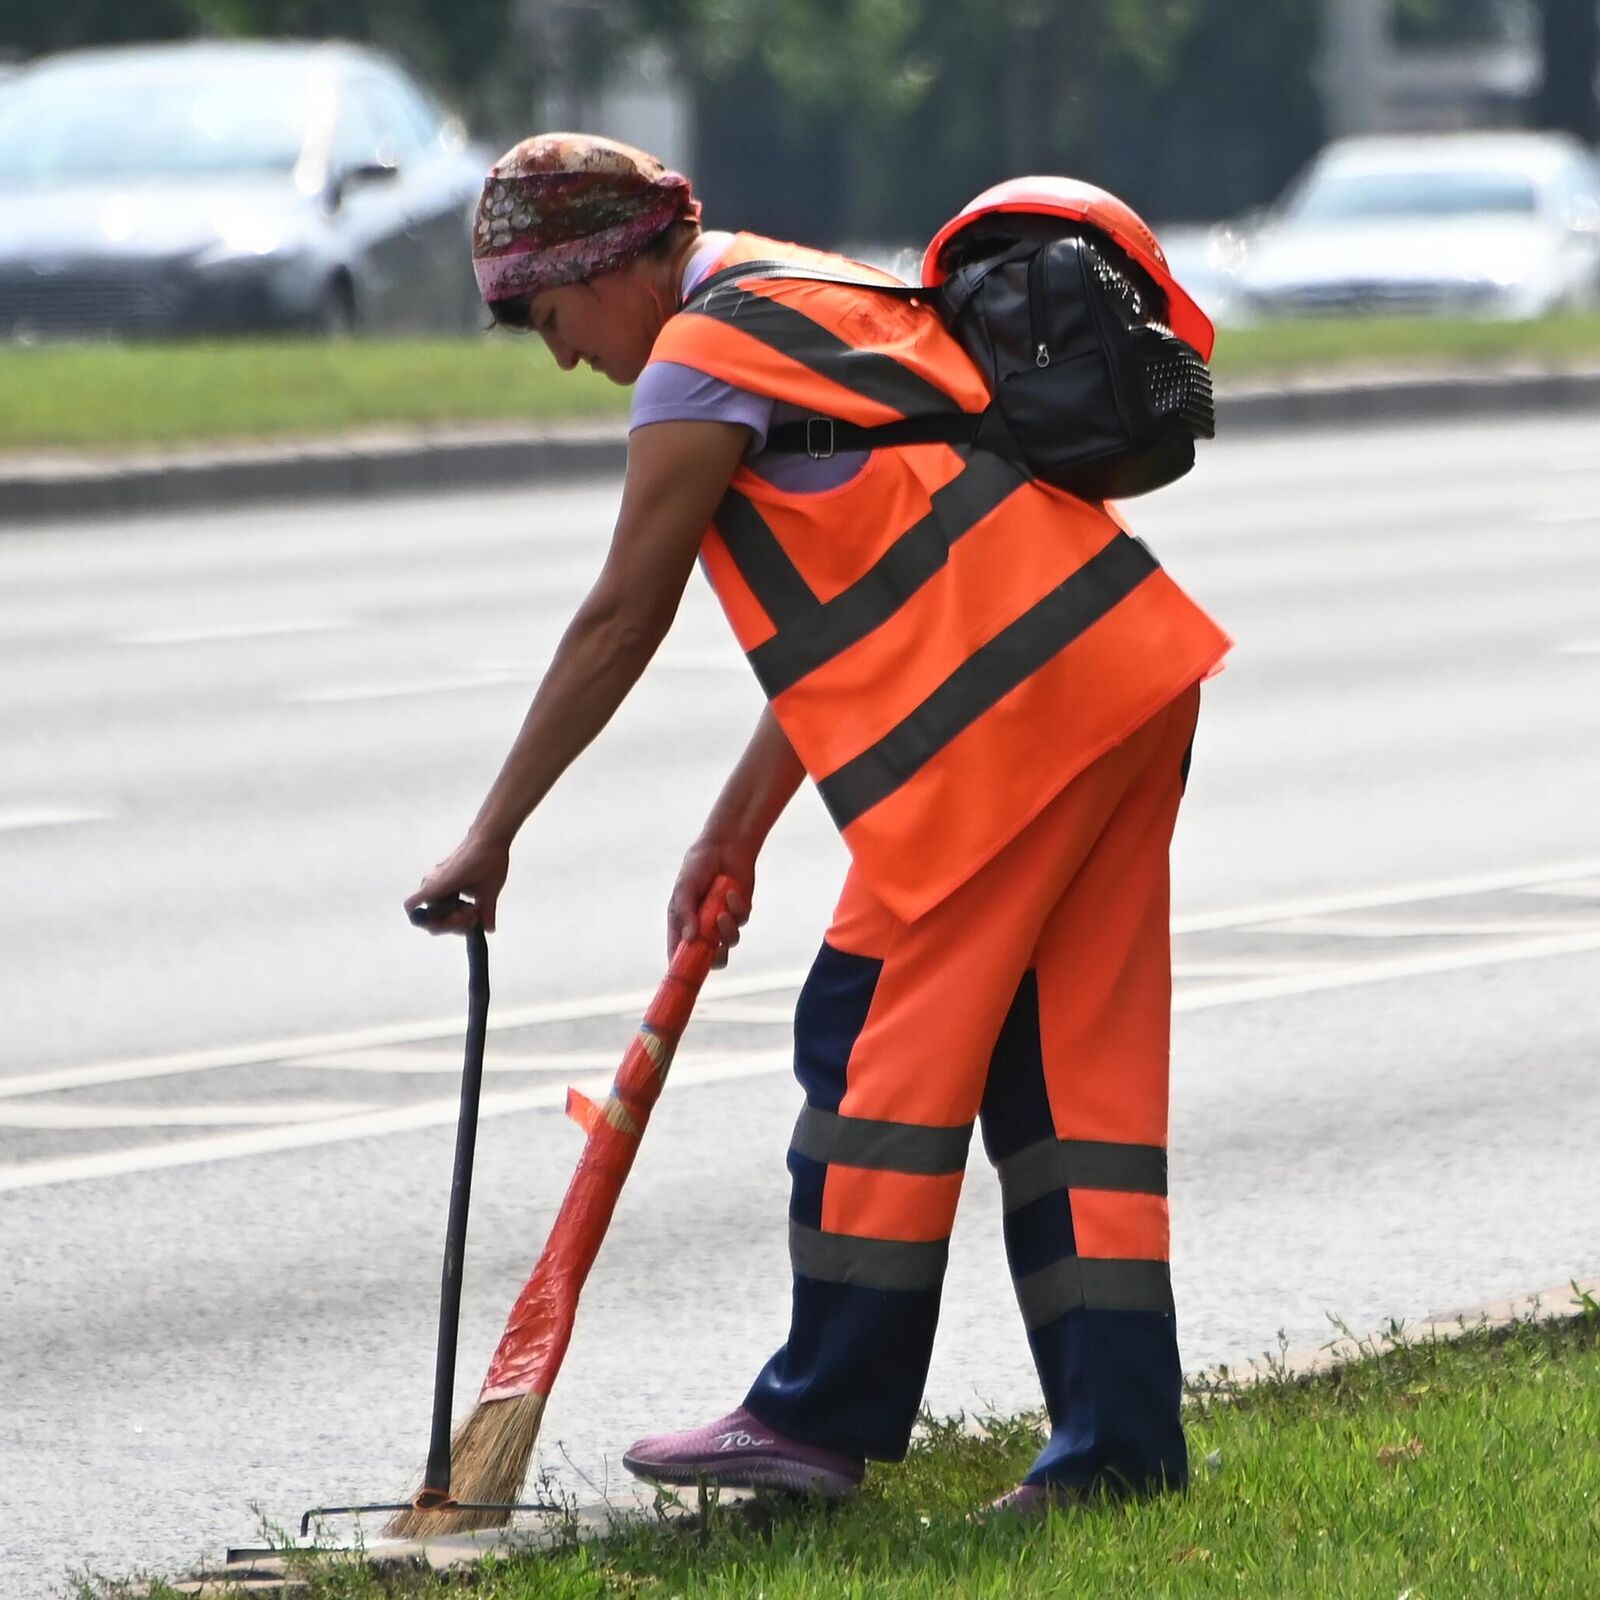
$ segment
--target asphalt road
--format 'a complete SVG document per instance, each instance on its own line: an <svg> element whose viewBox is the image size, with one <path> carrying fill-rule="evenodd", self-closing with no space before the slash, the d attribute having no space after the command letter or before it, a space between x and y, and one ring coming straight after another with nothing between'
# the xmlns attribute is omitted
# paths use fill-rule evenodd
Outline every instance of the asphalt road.
<svg viewBox="0 0 1600 1600"><path fill-rule="evenodd" d="M604 545L615 487L29 529L0 536L0 881L8 910L0 984L0 1216L9 1282L0 1311L0 1477L10 1596L45 1595L69 1565L177 1570L255 1532L251 1501L282 1522L310 1503L398 1491L421 1459L464 972L461 949L411 932L398 901L465 824ZM1207 697L1175 862L1180 975L1172 1155L1177 1287L1190 1367L1326 1335L1330 1313L1358 1329L1559 1281L1600 1265L1593 1182L1600 935L1600 417L1219 443L1193 479L1129 510L1137 528L1241 642ZM545 1430L547 1467L580 1500L616 1484L616 1455L639 1431L701 1420L732 1403L783 1332L784 1144L799 1098L785 1072L786 1003L819 938L844 857L809 795L774 835L739 960L707 997L601 1259ZM497 1000L462 1344L463 1407L560 1195L579 1137L557 1110L565 1083L603 1080L663 962L661 910L675 865L759 708L755 690L698 584L646 684L537 818L519 853L493 948ZM993 1179L975 1166L958 1229L929 1401L940 1411L1029 1404L1033 1381L1001 1266Z"/></svg>

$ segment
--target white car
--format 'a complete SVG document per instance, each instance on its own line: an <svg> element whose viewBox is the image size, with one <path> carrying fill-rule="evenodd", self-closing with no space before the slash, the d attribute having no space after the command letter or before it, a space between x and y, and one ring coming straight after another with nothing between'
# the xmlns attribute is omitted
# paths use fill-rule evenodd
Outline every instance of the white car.
<svg viewBox="0 0 1600 1600"><path fill-rule="evenodd" d="M1562 134L1510 132L1350 138L1329 144L1259 227L1220 240L1234 249L1233 273L1224 316L1235 323L1271 318L1360 314L1465 315L1513 319L1600 305L1600 164L1581 143Z"/></svg>

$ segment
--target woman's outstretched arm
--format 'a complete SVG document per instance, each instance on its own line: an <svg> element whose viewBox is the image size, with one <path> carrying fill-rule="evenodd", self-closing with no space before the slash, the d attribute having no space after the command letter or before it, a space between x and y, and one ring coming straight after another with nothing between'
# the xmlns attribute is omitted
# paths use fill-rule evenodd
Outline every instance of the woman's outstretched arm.
<svg viewBox="0 0 1600 1600"><path fill-rule="evenodd" d="M462 893L478 907L432 926L430 932L464 932L476 916L492 932L497 901L507 875L510 847L520 828L570 764L605 726L637 681L673 622L702 540L751 436L745 427L719 422L665 422L638 428L630 437L627 473L616 529L602 571L566 630L505 761L460 847L425 876L405 907Z"/></svg>

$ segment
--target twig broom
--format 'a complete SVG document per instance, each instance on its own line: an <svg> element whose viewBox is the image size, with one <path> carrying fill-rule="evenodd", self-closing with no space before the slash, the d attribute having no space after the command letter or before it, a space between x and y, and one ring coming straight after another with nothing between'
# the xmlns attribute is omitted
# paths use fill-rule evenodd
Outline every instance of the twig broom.
<svg viewBox="0 0 1600 1600"><path fill-rule="evenodd" d="M526 1477L547 1402L572 1335L579 1295L595 1260L691 1011L714 959L718 941L717 924L734 884L719 876L701 908L695 935L683 939L602 1104L597 1105L569 1088L566 1111L589 1135L543 1251L513 1308L473 1411L455 1431L442 1475L431 1459L421 1492L384 1527L389 1537L415 1539L506 1525ZM444 1497L426 1488L442 1478L449 1488Z"/></svg>

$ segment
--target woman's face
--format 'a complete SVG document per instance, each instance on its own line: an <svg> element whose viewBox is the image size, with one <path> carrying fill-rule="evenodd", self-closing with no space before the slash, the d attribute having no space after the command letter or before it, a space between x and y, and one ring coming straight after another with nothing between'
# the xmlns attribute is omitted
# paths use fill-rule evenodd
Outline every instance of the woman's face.
<svg viewBox="0 0 1600 1600"><path fill-rule="evenodd" d="M580 283L541 290L530 299L530 326L541 335L561 370L571 370L581 361L620 385L631 385L642 371L665 316L646 275L631 261L620 268Z"/></svg>

